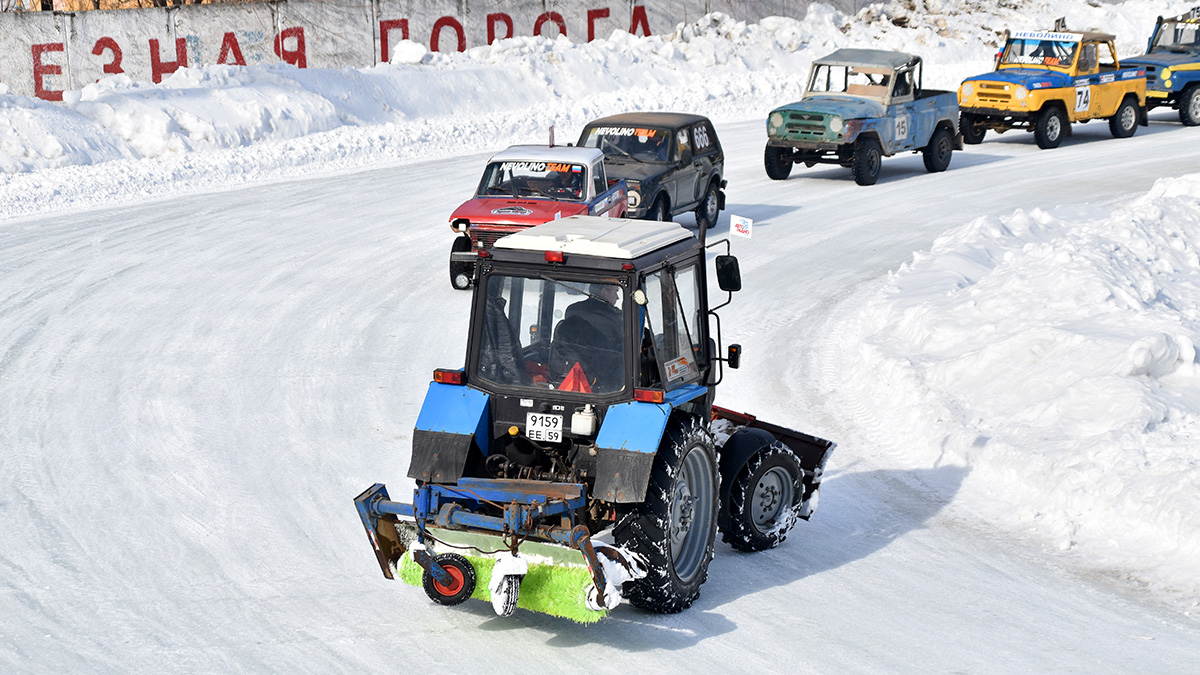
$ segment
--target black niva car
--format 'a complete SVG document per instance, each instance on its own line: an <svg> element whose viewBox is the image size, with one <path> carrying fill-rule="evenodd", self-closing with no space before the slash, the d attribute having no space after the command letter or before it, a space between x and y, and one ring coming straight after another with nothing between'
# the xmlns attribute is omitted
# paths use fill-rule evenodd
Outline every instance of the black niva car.
<svg viewBox="0 0 1200 675"><path fill-rule="evenodd" d="M666 221L683 212L694 211L698 225L712 229L725 204L724 155L712 123L703 116L677 113L636 112L610 116L592 121L583 130L577 145L602 149L605 156L605 170L609 180L625 179L628 185L629 217Z"/></svg>

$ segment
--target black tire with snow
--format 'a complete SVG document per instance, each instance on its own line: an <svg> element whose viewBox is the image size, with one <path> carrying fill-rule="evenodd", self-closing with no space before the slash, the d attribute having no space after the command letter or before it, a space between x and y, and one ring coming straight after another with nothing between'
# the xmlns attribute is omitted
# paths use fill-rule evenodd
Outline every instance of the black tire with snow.
<svg viewBox="0 0 1200 675"><path fill-rule="evenodd" d="M695 215L698 227L702 227L706 229L710 229L714 227L719 217L719 188L715 178L709 185L700 203L695 210Z"/></svg>
<svg viewBox="0 0 1200 675"><path fill-rule="evenodd" d="M753 456L738 474L730 488L727 524L723 523L721 539L735 549L750 552L761 551L776 547L784 540L797 519L797 511L803 500L802 470L798 458L786 445L777 441Z"/></svg>
<svg viewBox="0 0 1200 675"><path fill-rule="evenodd" d="M1039 113L1034 125L1035 141L1040 149L1050 149L1057 148L1061 143L1069 122L1063 109L1056 105L1052 105L1045 108Z"/></svg>
<svg viewBox="0 0 1200 675"><path fill-rule="evenodd" d="M713 437L699 422L693 419L682 423L671 422L656 455L645 499L620 517L612 533L618 545L644 557L648 570L647 577L624 584L624 596L636 607L658 613L675 613L690 607L699 595L701 586L705 581L712 556L717 523L719 481Z"/></svg>
<svg viewBox="0 0 1200 675"><path fill-rule="evenodd" d="M428 597L435 602L447 606L452 606L460 604L470 597L474 591L476 584L476 576L474 568L466 558L456 553L445 553L435 556L435 560L450 573L452 581L450 585L445 586L437 582L428 570L423 572L422 581L423 587Z"/></svg>
<svg viewBox="0 0 1200 675"><path fill-rule="evenodd" d="M1195 126L1200 125L1200 84L1192 84L1182 94L1179 99L1179 117L1182 124L1186 126Z"/></svg>
<svg viewBox="0 0 1200 675"><path fill-rule="evenodd" d="M764 164L767 176L773 180L784 180L788 178L793 167L792 152L790 148L767 146L764 153Z"/></svg>
<svg viewBox="0 0 1200 675"><path fill-rule="evenodd" d="M464 290L470 287L470 281L473 276L474 272L472 263L460 262L452 260L449 263L449 274L452 287L458 290ZM471 238L465 235L460 235L453 240L451 253L469 252L472 248ZM461 278L465 276L467 283L462 283Z"/></svg>
<svg viewBox="0 0 1200 675"><path fill-rule="evenodd" d="M1134 97L1126 97L1122 102L1113 116L1109 120L1110 132L1114 138L1125 138L1133 136L1137 129L1138 123L1138 108Z"/></svg>
<svg viewBox="0 0 1200 675"><path fill-rule="evenodd" d="M949 129L940 126L932 135L930 142L922 151L924 164L928 172L941 172L947 170L952 157L954 146L954 139Z"/></svg>
<svg viewBox="0 0 1200 675"><path fill-rule="evenodd" d="M869 136L864 138L860 138L855 144L853 152L851 165L853 178L858 185L866 186L875 184L880 174L882 155L882 148L878 140Z"/></svg>
<svg viewBox="0 0 1200 675"><path fill-rule="evenodd" d="M976 126L979 120L979 116L965 112L960 115L959 129L963 137L963 142L968 145L973 145L980 144L984 139L987 130Z"/></svg>

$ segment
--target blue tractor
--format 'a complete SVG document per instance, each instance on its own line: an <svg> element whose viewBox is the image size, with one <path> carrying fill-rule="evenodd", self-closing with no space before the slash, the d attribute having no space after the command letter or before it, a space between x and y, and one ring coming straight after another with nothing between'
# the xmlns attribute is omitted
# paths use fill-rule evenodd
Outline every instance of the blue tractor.
<svg viewBox="0 0 1200 675"><path fill-rule="evenodd" d="M355 498L357 509L385 577L409 575L437 604L454 605L472 596L491 600L498 614L508 615L517 605L581 620L579 614L546 608L556 603L575 604L600 616L623 599L644 610L670 614L691 606L706 579L717 533L736 550L759 551L779 545L797 520L808 520L815 510L822 474L835 444L713 405L725 368L738 368L741 347L733 344L722 354L718 307L710 307L705 230L694 233L674 223L572 216L509 235L478 255L465 367L435 371L414 429L408 475L416 484L411 504L392 500L383 484L374 485ZM534 568L581 570L583 588L542 585L561 597L524 602ZM725 254L714 256L717 285L731 297L742 286L737 261L724 240ZM476 579L490 577L485 594Z"/></svg>

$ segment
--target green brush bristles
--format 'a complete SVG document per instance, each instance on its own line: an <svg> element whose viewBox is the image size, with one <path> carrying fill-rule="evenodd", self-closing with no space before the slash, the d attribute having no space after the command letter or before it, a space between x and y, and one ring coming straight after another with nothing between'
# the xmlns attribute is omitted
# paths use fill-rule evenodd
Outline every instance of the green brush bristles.
<svg viewBox="0 0 1200 675"><path fill-rule="evenodd" d="M528 572L521 583L517 607L527 610L564 618L586 624L596 622L608 615L606 611L594 611L587 608L585 602L585 592L592 582L590 573L586 567L530 563ZM464 555L476 571L476 586L471 597L490 603L491 599L488 588L494 563L491 558ZM416 586L422 586L423 569L412 560L411 553L405 552L397 568L398 576L403 582Z"/></svg>

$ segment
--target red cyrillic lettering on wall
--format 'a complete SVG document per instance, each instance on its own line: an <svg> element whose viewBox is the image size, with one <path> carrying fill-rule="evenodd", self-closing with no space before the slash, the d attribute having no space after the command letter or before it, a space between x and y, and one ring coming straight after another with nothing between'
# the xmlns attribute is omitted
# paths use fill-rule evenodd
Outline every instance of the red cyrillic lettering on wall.
<svg viewBox="0 0 1200 675"><path fill-rule="evenodd" d="M217 63L229 65L230 64L227 60L231 55L233 59L232 65L246 66L246 63L241 50L239 42L234 32L226 32L224 35L220 52Z"/></svg>
<svg viewBox="0 0 1200 675"><path fill-rule="evenodd" d="M94 56L101 56L106 51L111 52L112 56L111 61L103 66L102 71L107 74L119 74L124 72L121 66L123 54L117 42L112 37L102 37L96 41L92 53Z"/></svg>
<svg viewBox="0 0 1200 675"><path fill-rule="evenodd" d="M64 52L64 43L31 44L35 96L40 99L50 101L63 101L62 91L56 90L47 90L43 79L45 75L62 75L62 65L42 63L43 54L50 52Z"/></svg>
<svg viewBox="0 0 1200 675"><path fill-rule="evenodd" d="M597 19L609 18L610 14L610 10L606 7L601 9L596 9L588 10L587 13L588 31L587 40L589 42L595 40L595 23Z"/></svg>
<svg viewBox="0 0 1200 675"><path fill-rule="evenodd" d="M176 52L176 61L162 61L159 46L159 41L155 39L149 39L152 81L156 83L160 83L164 74L171 74L181 67L187 67L188 63L187 59L186 42L185 38L177 38L175 42Z"/></svg>
<svg viewBox="0 0 1200 675"><path fill-rule="evenodd" d="M390 62L390 31L398 29L401 31L401 40L409 40L409 27L407 19L399 19L397 20L381 20L379 23L379 30L381 50L381 62L385 63Z"/></svg>
<svg viewBox="0 0 1200 675"><path fill-rule="evenodd" d="M639 25L643 31L643 36L650 36L651 32L648 21L647 13L644 6L634 6L629 32L636 36Z"/></svg>
<svg viewBox="0 0 1200 675"><path fill-rule="evenodd" d="M542 35L542 28L547 21L554 22L559 28L560 33L565 36L567 32L566 29L566 24L561 14L552 11L543 13L536 19L533 31L534 36L538 36Z"/></svg>
<svg viewBox="0 0 1200 675"><path fill-rule="evenodd" d="M462 24L455 18L448 16L443 16L436 20L432 29L430 41L430 51L439 52L439 41L441 30L447 27L452 28L457 34L457 51L461 52L465 51L466 47L465 33Z"/></svg>
<svg viewBox="0 0 1200 675"><path fill-rule="evenodd" d="M283 61L302 69L306 67L306 45L303 27L291 27L283 30L274 37L274 52ZM284 44L284 39L295 39L295 48L287 49Z"/></svg>
<svg viewBox="0 0 1200 675"><path fill-rule="evenodd" d="M513 37L514 29L514 25L511 17L506 13L493 13L487 15L487 44L490 45L497 39L507 39ZM505 25L507 34L497 37L495 33L495 28L497 23L501 23Z"/></svg>

